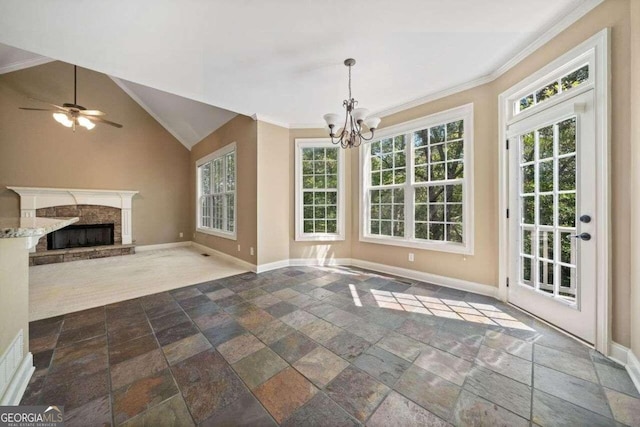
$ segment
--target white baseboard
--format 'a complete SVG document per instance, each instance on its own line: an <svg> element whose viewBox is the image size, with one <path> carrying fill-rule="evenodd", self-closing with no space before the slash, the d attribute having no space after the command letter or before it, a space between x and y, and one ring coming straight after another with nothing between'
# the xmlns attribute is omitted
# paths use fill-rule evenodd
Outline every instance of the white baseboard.
<svg viewBox="0 0 640 427"><path fill-rule="evenodd" d="M635 354L630 350L628 352L626 368L638 392L640 392L640 362Z"/></svg>
<svg viewBox="0 0 640 427"><path fill-rule="evenodd" d="M635 354L628 348L615 342L611 342L608 357L618 363L625 367L637 390L640 392L640 362Z"/></svg>
<svg viewBox="0 0 640 427"><path fill-rule="evenodd" d="M18 405L25 391L31 377L35 369L33 365L33 358L31 353L23 354L24 343L23 330L20 330L10 345L0 358L0 405Z"/></svg>
<svg viewBox="0 0 640 427"><path fill-rule="evenodd" d="M176 242L160 244L150 245L136 246L135 248L136 252L143 252L147 251L158 250L169 249L179 247L191 246L192 242L190 241L185 241L183 242Z"/></svg>
<svg viewBox="0 0 640 427"><path fill-rule="evenodd" d="M257 265L255 271L256 273L260 273L290 266L291 265L290 260L286 259L288 260L283 260L265 264Z"/></svg>
<svg viewBox="0 0 640 427"><path fill-rule="evenodd" d="M357 259L353 259L351 265L366 269L394 275L420 281L442 286L475 293L497 298L498 294L498 288L493 286L463 280L449 277L441 276L429 273L392 266Z"/></svg>
<svg viewBox="0 0 640 427"><path fill-rule="evenodd" d="M609 348L609 353L608 357L618 363L622 365L626 365L628 361L628 355L630 351L627 347L612 341Z"/></svg>
<svg viewBox="0 0 640 427"><path fill-rule="evenodd" d="M319 259L313 259L304 258L300 259L289 259L289 266L351 266L353 260L349 258L341 258Z"/></svg>
<svg viewBox="0 0 640 427"><path fill-rule="evenodd" d="M223 252L213 249L201 244L194 242L190 242L191 246L200 251L208 254L222 259L253 272L257 271L256 265L252 264L248 262L232 256Z"/></svg>

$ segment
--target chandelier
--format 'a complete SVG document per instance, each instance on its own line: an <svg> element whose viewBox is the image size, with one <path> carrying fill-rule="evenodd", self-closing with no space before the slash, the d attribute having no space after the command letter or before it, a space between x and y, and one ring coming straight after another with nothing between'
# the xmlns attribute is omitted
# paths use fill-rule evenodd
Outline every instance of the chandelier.
<svg viewBox="0 0 640 427"><path fill-rule="evenodd" d="M349 71L349 79L348 83L349 93L348 99L343 101L343 106L346 110L344 123L340 128L341 115L338 113L328 113L323 116L328 126L332 143L336 144L340 144L342 148L354 148L360 146L363 141L368 141L373 138L375 130L380 123L381 119L377 117L368 117L369 111L365 108L355 108L358 103L352 96L351 85L351 69L356 63L355 59L349 58L344 61L345 66L347 66ZM370 136L367 138L362 134L370 131Z"/></svg>

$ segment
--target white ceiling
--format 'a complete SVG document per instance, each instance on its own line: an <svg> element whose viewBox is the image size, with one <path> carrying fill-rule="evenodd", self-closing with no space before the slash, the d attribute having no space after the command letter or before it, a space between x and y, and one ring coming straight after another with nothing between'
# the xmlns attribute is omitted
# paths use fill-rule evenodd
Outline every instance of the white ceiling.
<svg viewBox="0 0 640 427"><path fill-rule="evenodd" d="M353 0L346 2L339 0L242 0L186 0L178 2L151 0L96 2L33 0L4 0L0 5L0 42L42 55L72 63L137 83L131 90L152 108L174 115L181 110L145 86L239 113L295 127L322 123L322 114L331 111L340 112L342 100L346 97L347 71L341 61L353 56L358 61L353 71L354 97L372 111L383 112L412 101L492 74L534 42L574 20L602 0ZM172 126L184 127L179 133L198 135L202 130L200 126L183 124L178 117Z"/></svg>

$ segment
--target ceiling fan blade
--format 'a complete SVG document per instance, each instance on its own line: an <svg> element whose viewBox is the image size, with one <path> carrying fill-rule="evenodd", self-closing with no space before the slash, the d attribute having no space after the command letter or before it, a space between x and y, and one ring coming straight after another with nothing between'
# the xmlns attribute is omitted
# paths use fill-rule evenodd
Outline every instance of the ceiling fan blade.
<svg viewBox="0 0 640 427"><path fill-rule="evenodd" d="M88 119L90 120L98 123L102 123L107 124L113 126L117 128L121 128L124 126L123 125L113 122L109 121L99 117L93 116Z"/></svg>
<svg viewBox="0 0 640 427"><path fill-rule="evenodd" d="M81 110L80 109L79 114L89 116L103 116L107 114L103 112L98 110Z"/></svg>
<svg viewBox="0 0 640 427"><path fill-rule="evenodd" d="M35 108L23 107L19 107L19 109L33 111L47 111L51 112L52 111L56 112L59 110L53 109L47 109Z"/></svg>
<svg viewBox="0 0 640 427"><path fill-rule="evenodd" d="M49 105L63 111L68 112L69 110L68 108L54 104L41 100L34 98L29 97L31 98L28 99L35 101Z"/></svg>

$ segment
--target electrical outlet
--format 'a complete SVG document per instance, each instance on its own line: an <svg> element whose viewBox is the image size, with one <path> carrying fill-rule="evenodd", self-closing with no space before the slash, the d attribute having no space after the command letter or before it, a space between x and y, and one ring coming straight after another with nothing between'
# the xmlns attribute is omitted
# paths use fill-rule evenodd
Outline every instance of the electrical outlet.
<svg viewBox="0 0 640 427"><path fill-rule="evenodd" d="M241 247L238 243L237 247L237 251L240 252L241 251Z"/></svg>
<svg viewBox="0 0 640 427"><path fill-rule="evenodd" d="M180 238L183 238L183 232L180 232L179 235Z"/></svg>
<svg viewBox="0 0 640 427"><path fill-rule="evenodd" d="M254 254L254 249L252 246L250 249L250 255L253 256Z"/></svg>
<svg viewBox="0 0 640 427"><path fill-rule="evenodd" d="M408 261L410 262L414 262L414 253L409 253L408 256Z"/></svg>

